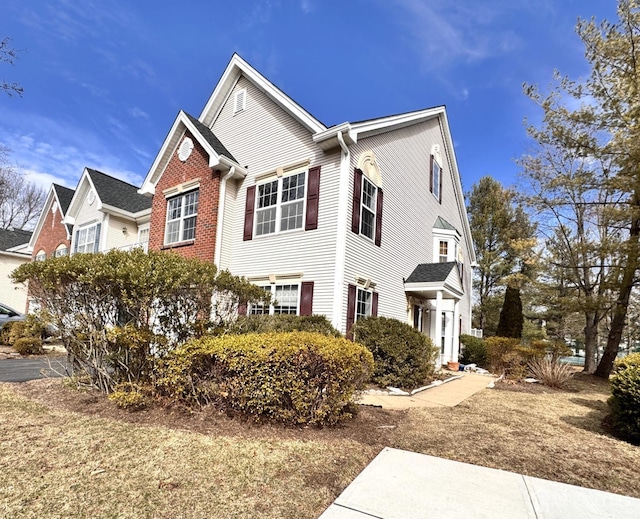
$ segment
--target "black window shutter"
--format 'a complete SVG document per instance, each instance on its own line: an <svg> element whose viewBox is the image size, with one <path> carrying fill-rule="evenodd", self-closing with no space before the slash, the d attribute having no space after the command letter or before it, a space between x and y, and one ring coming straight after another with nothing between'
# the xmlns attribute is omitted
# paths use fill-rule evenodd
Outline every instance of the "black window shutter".
<svg viewBox="0 0 640 519"><path fill-rule="evenodd" d="M430 174L430 182L429 180L430 192L434 193L433 192L434 184L434 177L433 173L434 159L433 155L430 155L430 164L429 168Z"/></svg>
<svg viewBox="0 0 640 519"><path fill-rule="evenodd" d="M362 182L363 172L359 169L355 168L354 173L353 201L352 216L352 231L358 235L360 231L360 208L361 204Z"/></svg>
<svg viewBox="0 0 640 519"><path fill-rule="evenodd" d="M313 296L314 282L302 282L301 285L300 311L300 315L309 316L313 314Z"/></svg>
<svg viewBox="0 0 640 519"><path fill-rule="evenodd" d="M78 249L79 234L79 230L75 232L75 238L74 249L74 253L77 253Z"/></svg>
<svg viewBox="0 0 640 519"><path fill-rule="evenodd" d="M318 219L319 195L320 172L321 168L320 165L309 169L308 177L307 196L306 218L305 221L305 230L312 230L317 229Z"/></svg>
<svg viewBox="0 0 640 519"><path fill-rule="evenodd" d="M442 195L443 175L444 169L441 167L438 169L440 170L439 179L439 201L441 204L442 200Z"/></svg>
<svg viewBox="0 0 640 519"><path fill-rule="evenodd" d="M375 241L375 245L379 247L381 244L381 230L382 222L383 200L383 193L382 189L378 188L377 190L376 213L376 218Z"/></svg>
<svg viewBox="0 0 640 519"><path fill-rule="evenodd" d="M356 286L349 283L348 288L347 313L346 326L346 337L351 340L353 339L353 335L351 330L355 321L356 299Z"/></svg>
<svg viewBox="0 0 640 519"><path fill-rule="evenodd" d="M371 315L375 317L379 316L378 315L378 292L373 292L372 295L372 306Z"/></svg>
<svg viewBox="0 0 640 519"><path fill-rule="evenodd" d="M243 241L252 240L253 228L254 211L255 203L255 193L256 189L255 186L250 186L252 187L247 188L246 198L245 213L244 228Z"/></svg>

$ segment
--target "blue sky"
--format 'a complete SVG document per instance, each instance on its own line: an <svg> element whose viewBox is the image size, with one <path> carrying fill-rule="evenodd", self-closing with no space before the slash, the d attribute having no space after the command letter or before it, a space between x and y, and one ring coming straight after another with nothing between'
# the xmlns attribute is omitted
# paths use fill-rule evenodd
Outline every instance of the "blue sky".
<svg viewBox="0 0 640 519"><path fill-rule="evenodd" d="M582 45L574 31L577 17L615 20L616 0L458 0L453 3L433 0L325 0L149 1L3 0L0 39L10 36L12 47L23 50L15 66L0 63L0 79L19 82L25 90L22 98L0 95L0 142L12 148L11 158L36 182L47 187L53 181L74 188L85 166L92 167L140 186L180 108L198 117L234 51L326 125L371 118L446 104L465 192L484 175L492 175L506 185L514 183L519 167L513 162L529 148L522 119L539 120L538 108L522 94L522 82L550 85L554 68L574 78L588 75Z"/></svg>

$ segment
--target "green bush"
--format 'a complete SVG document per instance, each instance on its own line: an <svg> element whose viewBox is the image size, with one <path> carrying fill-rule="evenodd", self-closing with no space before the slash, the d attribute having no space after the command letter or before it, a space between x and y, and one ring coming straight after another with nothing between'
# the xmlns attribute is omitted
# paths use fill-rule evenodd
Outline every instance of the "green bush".
<svg viewBox="0 0 640 519"><path fill-rule="evenodd" d="M7 340L6 344L13 346L16 341L26 336L26 323L23 321L14 321L4 326L10 326L7 336Z"/></svg>
<svg viewBox="0 0 640 519"><path fill-rule="evenodd" d="M634 353L616 362L616 370L610 381L612 394L608 401L611 412L611 424L616 433L625 439L635 444L640 444L640 353Z"/></svg>
<svg viewBox="0 0 640 519"><path fill-rule="evenodd" d="M146 397L142 387L136 384L130 383L124 383L116 385L114 392L107 397L112 401L120 408L132 411L137 411L146 407Z"/></svg>
<svg viewBox="0 0 640 519"><path fill-rule="evenodd" d="M425 383L435 370L435 361L438 351L427 336L407 324L395 319L380 317L367 317L356 322L353 327L354 338L359 343L364 345L373 355L375 365L372 381L382 386L392 386L406 388L415 388Z"/></svg>
<svg viewBox="0 0 640 519"><path fill-rule="evenodd" d="M341 338L328 337L317 333L301 332L231 335L196 339L175 350L166 361L158 385L169 398L191 405L211 404L222 410L239 412L247 416L290 424L332 425L352 416L355 410L353 402L354 392L361 389L370 376L373 366L372 354L362 346Z"/></svg>
<svg viewBox="0 0 640 519"><path fill-rule="evenodd" d="M15 340L12 345L13 349L22 355L37 355L45 353L42 346L42 340L38 337L22 337Z"/></svg>
<svg viewBox="0 0 640 519"><path fill-rule="evenodd" d="M539 343L531 346L522 346L519 339L494 336L487 338L485 342L487 353L487 361L491 372L504 374L508 379L522 379L527 375L528 369L528 365L532 360L544 357L546 353L545 347L541 347Z"/></svg>
<svg viewBox="0 0 640 519"><path fill-rule="evenodd" d="M462 354L460 362L464 364L477 364L478 366L485 367L487 366L487 350L483 339L469 335L464 334L460 336L460 340L463 346Z"/></svg>
<svg viewBox="0 0 640 519"><path fill-rule="evenodd" d="M23 326L23 324L18 324L20 321L9 321L3 325L0 329L0 344L11 346L12 344L11 339L12 341L12 334L13 334L12 330L14 326L18 325L19 326Z"/></svg>
<svg viewBox="0 0 640 519"><path fill-rule="evenodd" d="M340 332L333 327L328 319L322 315L302 316L284 314L280 315L248 315L240 317L229 327L228 332L233 334L284 332L302 331L319 333L331 337L341 337Z"/></svg>

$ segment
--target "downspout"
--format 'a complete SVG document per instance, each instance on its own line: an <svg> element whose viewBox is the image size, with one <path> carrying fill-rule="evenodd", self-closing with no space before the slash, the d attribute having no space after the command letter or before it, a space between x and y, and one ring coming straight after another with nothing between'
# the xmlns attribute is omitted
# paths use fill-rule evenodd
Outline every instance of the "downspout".
<svg viewBox="0 0 640 519"><path fill-rule="evenodd" d="M214 264L219 270L220 268L222 237L225 206L226 192L226 186L227 180L233 176L235 172L235 166L231 166L228 173L223 176L220 183L219 196L218 213L216 233L216 239L214 257Z"/></svg>
<svg viewBox="0 0 640 519"><path fill-rule="evenodd" d="M336 136L342 151L340 165L340 177L338 211L337 220L336 245L336 252L334 268L334 302L332 319L332 323L335 328L344 332L343 325L343 311L345 266L346 256L346 242L348 207L349 171L350 163L350 151L343 138L342 132L338 132Z"/></svg>

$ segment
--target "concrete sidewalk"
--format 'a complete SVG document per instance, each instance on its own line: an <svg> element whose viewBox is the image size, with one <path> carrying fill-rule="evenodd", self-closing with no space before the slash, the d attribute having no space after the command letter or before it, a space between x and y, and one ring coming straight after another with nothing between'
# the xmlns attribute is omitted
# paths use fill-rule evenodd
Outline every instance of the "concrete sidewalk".
<svg viewBox="0 0 640 519"><path fill-rule="evenodd" d="M462 373L451 372L452 376L460 374L461 378L454 380L409 396L395 395L363 394L358 401L359 404L376 406L388 409L405 409L419 407L453 407L486 387L495 381L496 377L468 372Z"/></svg>
<svg viewBox="0 0 640 519"><path fill-rule="evenodd" d="M640 499L564 484L504 471L462 463L396 449L385 448L356 478L320 517L320 519L413 519L440 518L489 519L606 519L636 519L640 517Z"/></svg>

